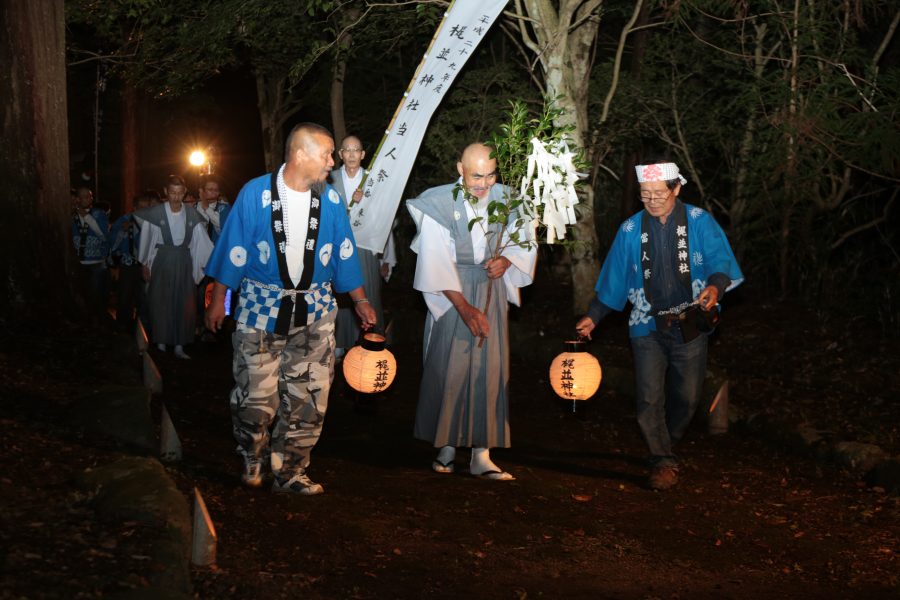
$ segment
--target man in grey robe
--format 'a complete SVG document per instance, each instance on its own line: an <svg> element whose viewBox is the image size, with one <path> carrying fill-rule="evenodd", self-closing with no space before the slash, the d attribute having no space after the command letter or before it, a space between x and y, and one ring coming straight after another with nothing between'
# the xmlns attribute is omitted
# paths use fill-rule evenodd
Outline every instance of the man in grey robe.
<svg viewBox="0 0 900 600"><path fill-rule="evenodd" d="M496 183L497 167L490 148L477 142L466 147L456 167L461 178L457 183L431 188L406 204L419 230L411 248L418 254L414 287L422 293L429 310L425 326L424 367L414 431L415 437L432 443L439 451L431 469L439 473L452 473L457 447L472 447L469 473L491 480L511 480L515 477L499 468L490 458L490 447L510 447L508 412L509 353L507 321L508 302L519 305L519 288L532 283L536 258L536 243L514 244L509 239L510 228L498 224L488 225L488 203L508 200L508 189ZM518 229L518 239L527 241L527 231ZM502 235L498 251L497 236Z"/></svg>
<svg viewBox="0 0 900 600"><path fill-rule="evenodd" d="M382 279L387 281L396 262L393 234L390 234L385 249L381 254L362 248L358 248L358 256L364 279L364 291L377 316L376 328L383 330L386 326L383 313L382 296ZM350 203L357 203L363 201L363 192L359 187L366 172L362 167L362 160L366 157L361 141L357 136L349 135L342 141L338 153L342 163L341 167L331 171L330 182L340 195L349 211ZM346 351L356 344L360 334L357 315L350 304L340 306L335 326L336 349L334 354L340 359ZM356 234L356 228L351 220L351 226ZM339 296L339 304L343 304L342 300Z"/></svg>
<svg viewBox="0 0 900 600"><path fill-rule="evenodd" d="M135 216L141 223L140 245L138 259L144 267L145 278L149 281L146 300L149 312L150 335L160 351L165 351L167 345L174 346L174 355L185 360L190 358L184 351L184 345L192 343L195 335L196 309L195 287L204 277L204 267L214 247L206 231L206 222L196 210L184 203L186 187L181 177L172 175L168 178L165 190L167 202L136 212Z"/></svg>

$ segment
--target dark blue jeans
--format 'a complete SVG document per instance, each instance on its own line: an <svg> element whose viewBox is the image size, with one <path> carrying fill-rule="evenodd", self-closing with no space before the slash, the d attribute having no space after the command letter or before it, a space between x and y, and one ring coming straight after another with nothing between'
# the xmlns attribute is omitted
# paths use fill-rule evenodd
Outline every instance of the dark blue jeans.
<svg viewBox="0 0 900 600"><path fill-rule="evenodd" d="M675 328L667 331L653 331L648 336L631 339L636 374L636 405L637 419L650 452L650 461L653 466L678 465L671 447L682 438L698 406L705 376L708 344L707 336L702 334L690 342L684 344L679 330Z"/></svg>

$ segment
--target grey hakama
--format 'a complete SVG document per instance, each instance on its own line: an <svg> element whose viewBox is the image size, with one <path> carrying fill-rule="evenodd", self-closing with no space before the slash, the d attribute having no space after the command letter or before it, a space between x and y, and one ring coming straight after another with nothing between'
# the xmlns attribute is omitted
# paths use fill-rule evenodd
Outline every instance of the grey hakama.
<svg viewBox="0 0 900 600"><path fill-rule="evenodd" d="M185 345L194 342L196 319L196 307L195 286L193 280L191 254L188 246L161 245L157 247L152 274L147 292L150 326L154 343L170 345ZM185 237L185 244L189 243L189 232ZM168 232L166 228L164 235Z"/></svg>
<svg viewBox="0 0 900 600"><path fill-rule="evenodd" d="M491 332L480 349L477 345L479 339L474 337L456 310L448 310L435 322L429 314L425 332L427 348L414 429L414 437L433 443L433 447L509 447L508 398L509 360L507 318L508 303L501 282L493 281L494 289L487 315ZM484 308L490 283L482 264L457 264L465 298L480 311Z"/></svg>
<svg viewBox="0 0 900 600"><path fill-rule="evenodd" d="M184 238L180 244L175 245L167 211L164 203L135 213L142 221L141 243L139 256L142 263L151 265L151 274L146 298L151 337L154 343L170 345L186 345L194 341L196 320L196 284L203 276L203 270L213 246L205 230L205 223L193 207L184 206Z"/></svg>
<svg viewBox="0 0 900 600"><path fill-rule="evenodd" d="M482 236L478 225L470 231L468 225L474 211L451 184L428 190L407 204L419 231L411 247L418 255L414 286L422 292L429 310L425 325L424 368L414 428L414 437L430 442L436 447L510 447L510 432L508 418L509 349L507 320L508 302L519 303L519 287L532 283L536 253L534 248L507 247L501 253L512 263L502 278L489 280L481 256L489 256L487 243L492 249L502 231L499 224L492 225L489 232ZM493 286L490 307L485 311L491 331L481 346L441 290L458 290L473 307L484 311L489 286ZM505 200L504 187L495 184L485 202ZM525 239L525 232L519 231L520 239Z"/></svg>

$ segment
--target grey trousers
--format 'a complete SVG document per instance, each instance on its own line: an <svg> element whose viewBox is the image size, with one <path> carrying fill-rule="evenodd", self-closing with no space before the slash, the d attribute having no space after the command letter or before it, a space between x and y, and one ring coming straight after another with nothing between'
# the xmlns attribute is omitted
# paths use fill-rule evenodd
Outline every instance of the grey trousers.
<svg viewBox="0 0 900 600"><path fill-rule="evenodd" d="M334 325L336 310L310 325L293 329L285 336L239 325L233 335L233 372L235 384L230 397L233 431L241 453L248 457L262 457L267 446L271 448L271 463L273 474L283 481L304 473L310 463L310 455L321 434L334 372Z"/></svg>

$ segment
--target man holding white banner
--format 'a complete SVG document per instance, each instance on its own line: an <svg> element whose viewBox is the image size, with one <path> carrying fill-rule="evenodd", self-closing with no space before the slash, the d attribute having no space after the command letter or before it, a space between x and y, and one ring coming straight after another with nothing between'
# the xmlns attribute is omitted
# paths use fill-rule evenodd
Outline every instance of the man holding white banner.
<svg viewBox="0 0 900 600"><path fill-rule="evenodd" d="M361 248L357 249L364 280L364 290L377 317L377 322L375 327L383 331L386 326L382 307L381 280L387 281L396 262L393 235L389 234L388 240L383 252L375 252ZM363 192L359 188L365 172L361 164L366 155L361 141L357 136L349 135L341 142L338 153L343 163L340 168L332 170L330 176L332 185L340 195L347 207L363 200ZM336 348L334 353L339 360L358 340L360 333L356 314L351 306L340 306L335 326ZM339 304L345 301L339 298Z"/></svg>
<svg viewBox="0 0 900 600"><path fill-rule="evenodd" d="M411 246L418 256L413 287L422 292L428 309L425 327L424 366L414 430L415 437L429 442L440 451L431 468L438 473L453 473L456 447L472 447L469 473L482 478L503 481L515 479L511 474L500 469L490 458L490 447L510 447L508 413L509 354L507 320L508 301L519 305L519 288L532 283L536 259L536 245L503 244L510 232L500 224L488 224L488 203L506 201L505 186L496 186L497 166L488 146L473 143L465 149L456 166L461 177L458 183L431 188L406 204L419 230ZM519 239L528 239L525 227L518 230ZM469 223L480 216L481 220L469 229ZM502 236L501 245L496 244L498 234ZM494 248L502 248L496 257Z"/></svg>

